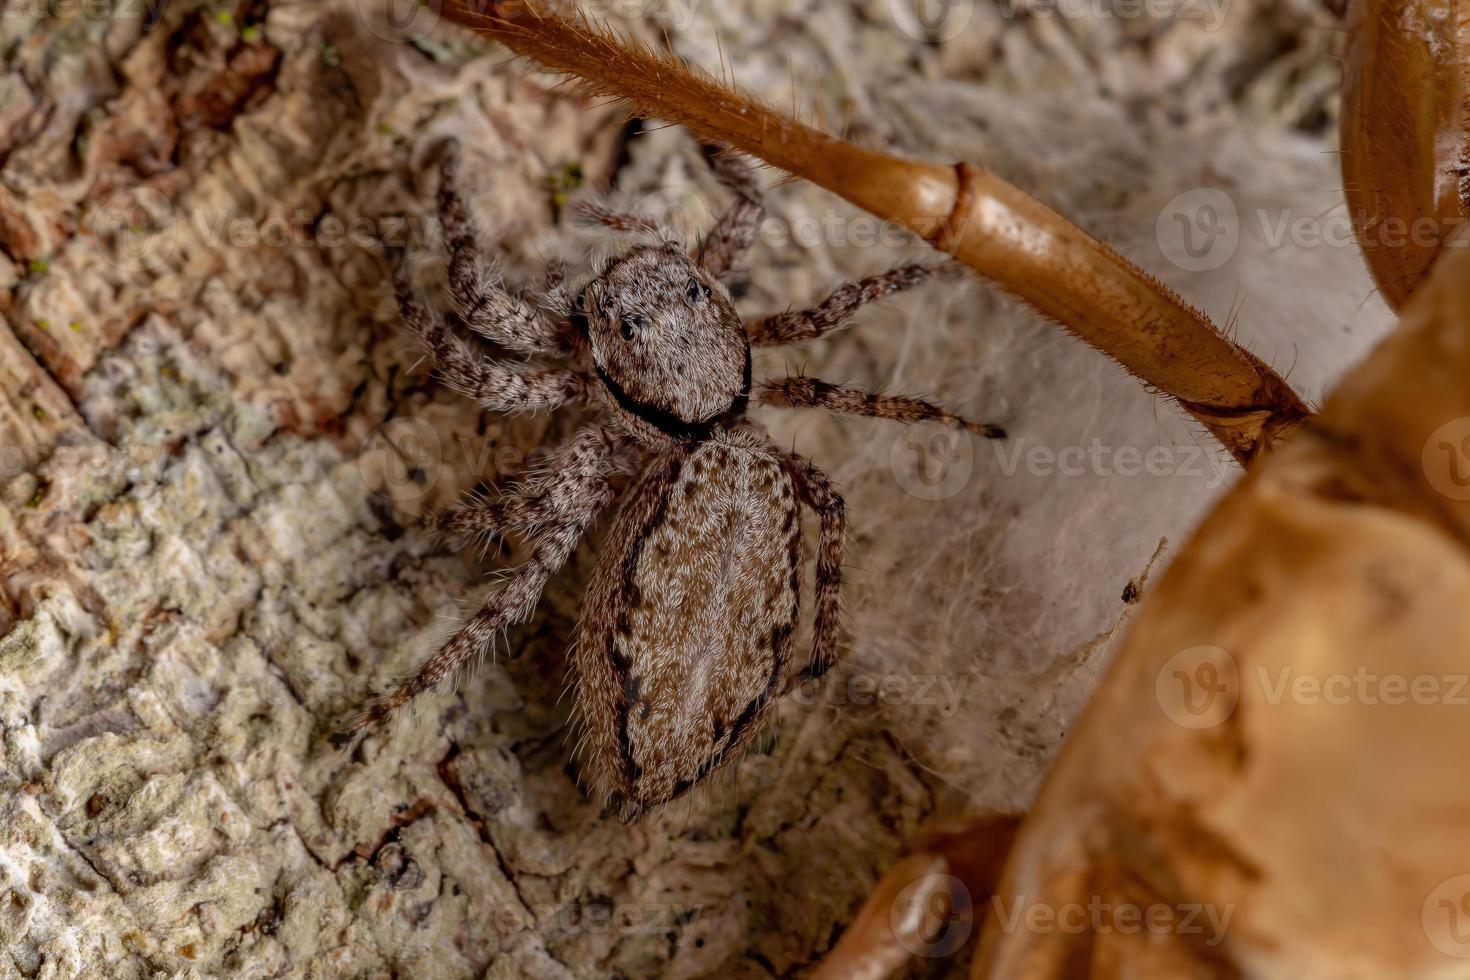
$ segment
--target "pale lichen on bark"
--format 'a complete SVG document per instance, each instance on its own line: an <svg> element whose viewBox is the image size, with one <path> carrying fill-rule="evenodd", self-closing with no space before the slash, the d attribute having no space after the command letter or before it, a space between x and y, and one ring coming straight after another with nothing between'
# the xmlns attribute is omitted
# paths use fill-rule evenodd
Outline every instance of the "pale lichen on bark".
<svg viewBox="0 0 1470 980"><path fill-rule="evenodd" d="M465 592L484 586L479 563L438 552L413 520L570 431L570 420L491 419L433 384L394 322L377 235L406 226L426 290L440 283L426 158L445 135L465 143L470 195L514 281L529 281L569 237L556 183L612 182L622 197L704 201L712 191L680 133L650 130L626 142L616 108L585 103L467 34L442 25L404 42L367 3L171 3L155 31L143 33L133 4L112 15L8 3L0 99L0 757L0 976L769 976L799 973L829 947L880 873L952 790L978 808L1024 807L1097 669L1129 581L1210 497L1209 476L1131 482L1103 473L1059 481L978 450L966 485L943 502L906 492L908 452L888 430L772 418L775 433L814 452L848 489L854 512L853 653L824 704L787 704L781 734L696 806L631 828L605 817L580 793L565 744L564 647L595 539L492 664L392 734L344 757L325 738L363 685L403 671L435 643ZM1338 186L1320 136L1324 37L1304 2L1256 18L1243 2L1219 28L1003 15L1015 5L976 5L974 26L941 45L905 35L879 0L786 11L755 0L662 9L678 53L716 67L716 32L738 82L784 102L792 78L865 139L928 159L981 158L1167 276L1150 249L1158 208L1177 192L1228 178L1245 205L1302 207ZM1191 431L1162 422L1128 378L977 284L897 303L809 354L829 375L933 392L976 415L1005 414L1032 444L1192 442ZM1282 282L1338 287L1312 309L1323 329L1365 345L1377 322L1351 252L1268 251L1246 240L1232 277L1170 279L1219 314L1243 283L1262 283L1241 333L1261 353L1317 391L1348 354L1323 352ZM800 304L843 279L922 253L922 245L864 244L854 212L807 187L772 192L779 228L836 215L843 240L765 240L743 290L749 312ZM856 677L908 679L901 698L856 704ZM657 39L658 10L628 28ZM406 470L426 439L436 466Z"/></svg>

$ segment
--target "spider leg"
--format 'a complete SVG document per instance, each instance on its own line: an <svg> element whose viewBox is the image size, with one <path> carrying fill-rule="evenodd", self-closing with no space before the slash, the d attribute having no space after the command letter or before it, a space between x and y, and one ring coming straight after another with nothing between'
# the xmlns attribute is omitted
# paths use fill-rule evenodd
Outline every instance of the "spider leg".
<svg viewBox="0 0 1470 980"><path fill-rule="evenodd" d="M430 530L446 539L452 548L458 550L473 541L487 542L510 533L511 525L509 514L520 502L517 497L500 497L439 510L427 515L425 522Z"/></svg>
<svg viewBox="0 0 1470 980"><path fill-rule="evenodd" d="M359 717L340 735L333 739L339 744L349 743L368 728L381 724L420 695L436 688L485 650L499 632L529 617L550 577L560 568L585 530L585 526L571 525L549 529L535 547L529 561L511 574L498 591L488 598L482 608L460 627L438 651L421 663L412 676L393 689L374 698Z"/></svg>
<svg viewBox="0 0 1470 980"><path fill-rule="evenodd" d="M551 411L584 394L586 378L577 372L564 369L514 369L488 359L451 331L442 319L422 305L414 296L401 263L395 273L396 294L402 317L426 351L432 355L444 381L451 388L478 401L485 410L500 412L531 411Z"/></svg>
<svg viewBox="0 0 1470 980"><path fill-rule="evenodd" d="M471 330L513 352L528 356L553 356L573 353L576 348L576 337L569 324L562 320L553 321L519 296L513 296L496 284L478 245L466 205L456 188L460 156L457 142L450 141L443 150L438 198L439 215L450 256L448 272L450 291L456 302L460 316Z"/></svg>
<svg viewBox="0 0 1470 980"><path fill-rule="evenodd" d="M736 203L720 217L701 243L697 260L700 267L716 278L722 278L730 272L740 258L755 243L764 211L764 207L758 184L754 179L750 168L733 156L726 153L715 153L710 156L710 166L719 182L736 195Z"/></svg>
<svg viewBox="0 0 1470 980"><path fill-rule="evenodd" d="M819 541L815 575L815 610L812 658L801 675L804 680L824 675L838 659L841 637L840 610L843 559L845 547L846 506L842 496L827 475L806 458L786 451L783 456L794 479L801 499L818 514L820 521Z"/></svg>
<svg viewBox="0 0 1470 980"><path fill-rule="evenodd" d="M665 229L651 216L635 212L619 212L593 202L580 202L574 207L580 217L589 222L622 232L647 234L662 237L666 234Z"/></svg>
<svg viewBox="0 0 1470 980"><path fill-rule="evenodd" d="M782 407L805 407L820 408L837 413L886 419L908 424L931 421L988 438L999 439L1007 437L1005 430L998 425L971 421L953 414L941 407L920 399L871 393L858 388L836 385L815 378L796 376L761 384L757 394L758 403Z"/></svg>
<svg viewBox="0 0 1470 980"><path fill-rule="evenodd" d="M790 311L765 317L746 326L752 344L758 346L776 346L814 339L846 325L854 314L865 305L902 290L914 288L946 272L947 267L912 264L894 268L886 272L844 285L815 307L801 311Z"/></svg>
<svg viewBox="0 0 1470 980"><path fill-rule="evenodd" d="M585 350L588 343L585 327L578 322L580 298L579 280L572 277L565 262L559 259L554 259L548 262L535 293L536 302L553 317L567 325L565 341L573 355Z"/></svg>
<svg viewBox="0 0 1470 980"><path fill-rule="evenodd" d="M502 586L433 654L423 661L411 676L391 690L378 695L334 742L340 745L350 744L363 731L388 719L421 694L437 688L485 650L499 632L529 617L549 579L561 568L600 510L612 500L613 492L608 478L618 440L595 426L580 432L576 438L554 454L547 466L528 477L527 486L517 493L518 505L509 509L511 526L526 533L533 545L529 560L511 573Z"/></svg>
<svg viewBox="0 0 1470 980"><path fill-rule="evenodd" d="M554 315L564 319L570 319L574 311L577 295L574 285L565 262L558 259L548 262L537 292L539 303ZM580 335L577 339L579 346L581 342Z"/></svg>
<svg viewBox="0 0 1470 980"><path fill-rule="evenodd" d="M447 538L453 547L461 547L469 542L513 534L534 537L543 528L576 519L579 503L576 489L616 473L632 472L632 461L624 451L630 448L626 440L605 429L593 426L582 430L551 456L547 464L514 480L501 496L435 512L425 521L431 529Z"/></svg>

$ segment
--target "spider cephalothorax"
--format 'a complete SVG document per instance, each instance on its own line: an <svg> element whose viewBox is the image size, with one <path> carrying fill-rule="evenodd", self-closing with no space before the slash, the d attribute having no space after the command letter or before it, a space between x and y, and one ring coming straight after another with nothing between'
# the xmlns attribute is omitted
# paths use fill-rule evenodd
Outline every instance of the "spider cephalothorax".
<svg viewBox="0 0 1470 980"><path fill-rule="evenodd" d="M726 288L686 256L676 241L661 245L636 247L617 259L583 291L577 314L589 337L593 370L621 406L666 431L704 427L742 407L750 388L750 349L745 330Z"/></svg>
<svg viewBox="0 0 1470 980"><path fill-rule="evenodd" d="M762 206L750 173L728 156L713 157L714 172L738 198L690 257L647 217L587 207L584 212L607 227L654 236L610 261L572 300L560 269L541 310L489 281L455 183L458 153L451 144L442 165L439 205L450 252L449 282L461 322L505 351L544 362L534 367L491 356L454 332L414 297L401 267L396 282L404 320L433 358L444 381L491 411L553 410L577 399L603 408L603 420L584 429L499 497L437 515L433 525L457 544L512 533L530 541L531 557L406 681L377 698L344 738L364 730L448 678L485 650L497 633L530 615L545 585L613 495L611 476L633 474L585 594L574 640L576 711L596 793L626 821L677 797L740 755L766 724L783 692L800 677L819 677L837 660L845 507L840 493L810 460L774 446L745 412L748 402L810 407L910 422L935 421L990 437L1004 436L996 426L970 423L929 403L794 377L751 386L751 347L809 340L841 326L865 303L931 278L933 269L909 265L844 287L813 309L743 323L720 279L753 241ZM812 653L800 662L793 657L804 555L800 516L802 503L820 516Z"/></svg>

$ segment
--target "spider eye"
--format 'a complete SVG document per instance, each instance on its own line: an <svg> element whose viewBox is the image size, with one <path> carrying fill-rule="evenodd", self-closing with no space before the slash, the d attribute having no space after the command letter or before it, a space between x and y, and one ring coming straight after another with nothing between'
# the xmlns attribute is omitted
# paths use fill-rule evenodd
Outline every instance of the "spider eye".
<svg viewBox="0 0 1470 980"><path fill-rule="evenodd" d="M704 282L694 279L690 281L687 292L689 301L696 304L701 303L709 298L710 292L709 288Z"/></svg>
<svg viewBox="0 0 1470 980"><path fill-rule="evenodd" d="M637 331L647 330L649 323L647 317L641 314L633 313L620 318L620 333L624 340L631 341Z"/></svg>

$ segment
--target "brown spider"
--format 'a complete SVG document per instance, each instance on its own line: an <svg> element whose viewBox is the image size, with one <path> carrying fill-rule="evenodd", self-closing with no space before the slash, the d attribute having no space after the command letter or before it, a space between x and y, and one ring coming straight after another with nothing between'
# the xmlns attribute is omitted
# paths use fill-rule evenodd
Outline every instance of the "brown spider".
<svg viewBox="0 0 1470 980"><path fill-rule="evenodd" d="M935 421L994 439L1005 435L997 426L972 423L922 400L874 394L801 376L751 385L751 347L810 340L843 326L866 303L933 278L936 269L912 264L843 287L818 306L743 324L721 279L754 241L763 206L749 170L726 155L712 156L712 168L737 199L702 242L694 259L651 218L589 206L583 212L602 225L651 237L606 263L579 294L556 269L545 302L551 317L490 283L456 184L458 149L450 143L443 158L438 202L450 255L449 282L462 324L508 351L532 358L560 358L565 366L518 367L485 356L414 298L400 264L396 292L405 321L432 356L444 381L491 412L550 411L577 400L599 404L606 419L583 429L498 499L448 510L430 522L457 544L515 532L531 542L531 557L407 681L378 697L343 738L348 739L451 677L485 650L498 632L529 617L543 589L614 494L609 477L637 471L589 584L573 642L578 713L594 772L594 791L626 821L679 796L742 753L767 722L777 700L798 679L821 677L837 661L845 510L841 494L807 458L776 448L747 413L749 403L810 407L907 422ZM814 650L798 673L790 669L804 551L798 499L821 517L815 586Z"/></svg>

